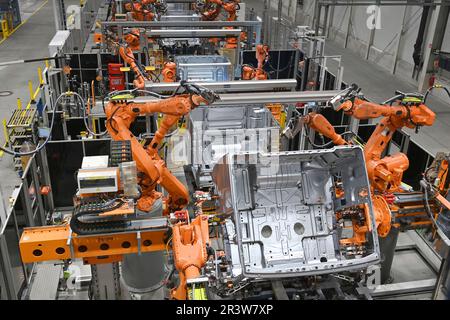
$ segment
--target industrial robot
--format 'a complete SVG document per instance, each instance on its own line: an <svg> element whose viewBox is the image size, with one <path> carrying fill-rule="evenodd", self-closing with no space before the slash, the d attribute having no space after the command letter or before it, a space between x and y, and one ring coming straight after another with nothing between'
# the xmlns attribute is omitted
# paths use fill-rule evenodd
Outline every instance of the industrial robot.
<svg viewBox="0 0 450 320"><path fill-rule="evenodd" d="M435 120L435 113L423 103L423 96L419 94L407 94L400 92L383 104L379 104L368 101L360 94L360 90L355 84L341 94L332 99L330 103L336 111L342 110L345 114L360 120L381 118L374 131L364 147L364 153L368 175L371 187L372 202L374 207L379 237L386 237L390 231L393 219L391 211L395 208L395 199L411 193L407 192L402 186L403 173L409 168L409 159L405 154L400 152L392 155L384 156L383 155L396 130L406 127L417 130L423 126L432 126ZM353 140L346 140L342 135L338 134L326 118L318 112L312 112L305 116L299 117L293 131L288 127L285 131L288 137L299 132L305 125L329 139L336 145L344 145L353 144ZM365 229L369 227L367 222L363 225L353 222L354 236L350 241L356 243L365 242ZM423 205L418 213L424 212Z"/></svg>
<svg viewBox="0 0 450 320"><path fill-rule="evenodd" d="M249 65L242 65L242 80L267 80L268 76L267 72L262 68L264 68L264 64L268 61L269 57L269 47L266 45L260 44L256 46L256 58L258 62L257 67L255 68Z"/></svg>
<svg viewBox="0 0 450 320"><path fill-rule="evenodd" d="M240 0L198 0L195 5L196 10L200 13L204 21L212 21L217 20L222 11L222 9L227 12L227 17L226 21L237 21L237 11L240 10ZM230 37L226 39L226 43L225 48L230 49L234 49L238 47L239 42L238 38L234 37ZM209 40L212 42L217 43L218 39L214 38ZM245 33L240 36L245 38ZM228 29L233 29L232 27L228 27Z"/></svg>
<svg viewBox="0 0 450 320"><path fill-rule="evenodd" d="M40 261L81 257L86 264L109 263L122 260L118 250L130 253L137 248L138 252L145 250L157 250L168 242L166 229L170 232L173 255L173 264L179 273L179 285L171 291L171 298L179 299L196 298L195 284L210 254L207 250L209 243L208 216L199 211L194 212L192 220L187 210L190 198L187 188L172 174L159 154L163 139L171 128L184 116L199 105L210 105L219 98L213 91L193 84L182 82L176 93L168 98L145 102L133 101L135 97L130 94L117 94L112 96L105 108L107 133L113 138L109 166L94 169L82 168L78 173L78 192L74 199L75 208L69 222L62 225L42 227L25 231L21 243L22 261ZM143 145L129 129L138 116L143 116L157 113L163 114L158 129L148 145ZM114 245L118 246L113 255L105 254ZM167 193L166 197L157 190L158 186L162 186ZM135 248L136 232L142 239ZM89 251L100 242L99 251ZM64 245L57 239L65 239ZM37 245L38 249L27 250ZM42 229L48 230L43 236ZM69 251L68 242L73 247ZM178 94L183 88L185 93Z"/></svg>

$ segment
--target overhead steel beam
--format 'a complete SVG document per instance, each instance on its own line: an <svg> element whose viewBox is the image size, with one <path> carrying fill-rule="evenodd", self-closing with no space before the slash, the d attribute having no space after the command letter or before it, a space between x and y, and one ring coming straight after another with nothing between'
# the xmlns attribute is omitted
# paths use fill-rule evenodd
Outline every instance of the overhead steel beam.
<svg viewBox="0 0 450 320"><path fill-rule="evenodd" d="M432 74L436 72L434 64L437 56L434 52L435 50L440 49L445 38L446 28L449 16L450 8L448 6L436 8L432 11L427 33L426 37L424 40L424 44L422 53L423 65L420 72L418 82L418 92L425 92L429 87L429 81Z"/></svg>
<svg viewBox="0 0 450 320"><path fill-rule="evenodd" d="M262 26L262 21L105 21L100 24L105 27L113 26L130 27L155 28L174 27L186 28L197 27L215 28L232 27L255 27Z"/></svg>
<svg viewBox="0 0 450 320"><path fill-rule="evenodd" d="M195 84L208 88L217 92L225 93L232 92L244 92L269 91L283 89L293 90L296 86L298 82L294 79L284 79L282 80L262 80L258 81L246 80L238 81L216 82L195 82ZM145 82L145 89L156 93L169 92L173 92L180 86L180 82L166 83Z"/></svg>
<svg viewBox="0 0 450 320"><path fill-rule="evenodd" d="M318 1L319 6L329 6L327 5L336 6L368 6L372 5L383 6L450 6L450 0L442 0L438 2L434 2L416 1L399 1L389 0L385 1L381 0L380 3L375 3L372 1L342 1L336 0L338 1Z"/></svg>
<svg viewBox="0 0 450 320"><path fill-rule="evenodd" d="M271 92L249 93L223 93L219 94L220 100L213 103L211 106L240 106L248 104L257 104L280 103L288 104L295 103L308 103L310 102L325 103L340 93L342 91L336 90L328 90L326 91L309 91ZM127 101L141 103L149 102L159 100L158 98L147 96L143 97L138 97Z"/></svg>
<svg viewBox="0 0 450 320"><path fill-rule="evenodd" d="M160 30L151 29L153 30L146 30L146 35L150 37L173 38L199 38L222 37L236 37L240 36L242 29L183 29L177 30L169 29L171 30L164 29Z"/></svg>
<svg viewBox="0 0 450 320"><path fill-rule="evenodd" d="M326 102L341 92L337 90L333 90L331 91L313 91L291 92L279 92L243 93L236 93L232 94L228 93L223 94L219 94L221 100L214 103L213 105L231 105L254 104L279 103L291 103Z"/></svg>

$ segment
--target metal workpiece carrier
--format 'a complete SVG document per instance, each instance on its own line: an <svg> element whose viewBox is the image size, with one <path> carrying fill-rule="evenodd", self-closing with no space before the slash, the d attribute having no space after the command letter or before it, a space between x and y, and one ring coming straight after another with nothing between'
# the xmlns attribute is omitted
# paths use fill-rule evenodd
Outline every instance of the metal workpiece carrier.
<svg viewBox="0 0 450 320"><path fill-rule="evenodd" d="M219 195L219 213L229 217L225 225L226 231L226 244L229 248L230 258L233 262L233 275L254 278L283 278L332 273L366 268L380 261L380 251L363 152L359 146L351 146L329 149L261 154L255 153L228 153L214 167L212 175ZM366 218L371 220L369 224L368 241L363 252L350 255L348 246L343 246L340 242L344 237L343 230L337 225L336 212L366 206ZM338 197L335 191L337 179L344 193Z"/></svg>

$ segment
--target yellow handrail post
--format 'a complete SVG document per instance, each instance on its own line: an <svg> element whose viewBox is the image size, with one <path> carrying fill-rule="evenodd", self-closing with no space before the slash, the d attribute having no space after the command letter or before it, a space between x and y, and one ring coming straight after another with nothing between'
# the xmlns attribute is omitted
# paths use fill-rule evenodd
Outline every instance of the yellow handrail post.
<svg viewBox="0 0 450 320"><path fill-rule="evenodd" d="M5 140L4 147L10 146L9 145L9 137L7 129L7 120L5 119L2 120L4 134ZM4 151L2 150L0 150L0 157L3 157L4 153Z"/></svg>
<svg viewBox="0 0 450 320"><path fill-rule="evenodd" d="M5 141L7 144L9 141L9 137L7 129L7 121L5 118L2 120L4 133Z"/></svg>
<svg viewBox="0 0 450 320"><path fill-rule="evenodd" d="M17 109L20 110L22 109L22 105L21 100L20 98L17 98Z"/></svg>
<svg viewBox="0 0 450 320"><path fill-rule="evenodd" d="M30 79L28 82L30 97L30 101L33 101L33 87L32 82Z"/></svg>
<svg viewBox="0 0 450 320"><path fill-rule="evenodd" d="M44 84L42 73L42 68L40 67L38 67L38 71L39 83L40 85Z"/></svg>
<svg viewBox="0 0 450 320"><path fill-rule="evenodd" d="M4 39L8 38L9 34L9 29L7 20L1 20L0 22L2 29L3 39Z"/></svg>

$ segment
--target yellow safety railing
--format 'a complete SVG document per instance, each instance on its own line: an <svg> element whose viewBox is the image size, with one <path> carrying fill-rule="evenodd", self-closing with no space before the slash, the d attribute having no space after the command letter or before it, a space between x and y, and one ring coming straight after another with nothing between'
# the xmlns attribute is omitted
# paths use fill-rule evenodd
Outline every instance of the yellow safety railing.
<svg viewBox="0 0 450 320"><path fill-rule="evenodd" d="M43 87L44 81L42 74L42 68L38 67L37 69L39 82L36 88L34 90L32 80L28 81L29 95L29 100L23 113L25 113L25 110L30 109L32 105L36 103L36 99L40 94ZM7 120L3 118L2 122L3 126L3 131L5 139L4 148L8 147L9 141L9 137L7 127ZM20 98L17 98L17 110L22 110L23 106ZM0 150L0 157L3 157L4 151ZM47 68L49 67L48 61L44 61Z"/></svg>

